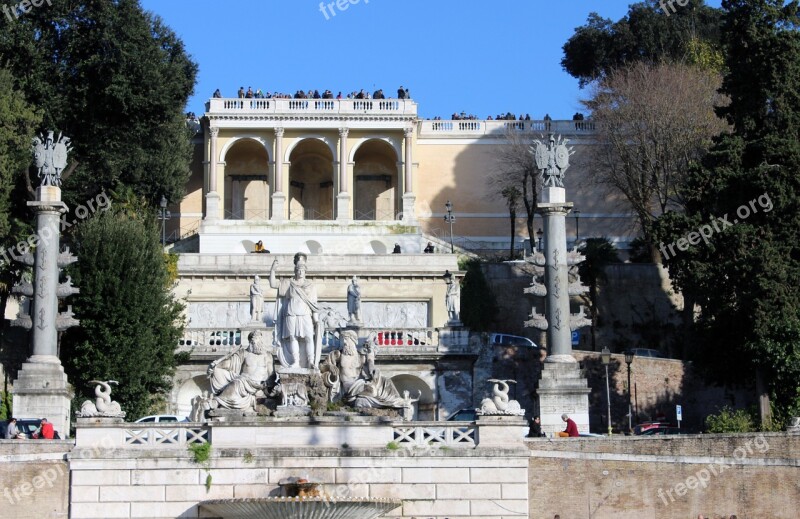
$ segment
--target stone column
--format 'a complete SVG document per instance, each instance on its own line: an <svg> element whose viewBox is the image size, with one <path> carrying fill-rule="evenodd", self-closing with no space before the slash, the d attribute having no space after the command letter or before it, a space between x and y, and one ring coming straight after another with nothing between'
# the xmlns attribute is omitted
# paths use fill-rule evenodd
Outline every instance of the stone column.
<svg viewBox="0 0 800 519"><path fill-rule="evenodd" d="M217 177L217 140L219 132L219 127L209 127L210 145L210 149L208 165L208 191L206 195L206 213L205 220L209 223L214 223L220 219L220 197L218 192Z"/></svg>
<svg viewBox="0 0 800 519"><path fill-rule="evenodd" d="M414 127L409 127L404 130L404 155L405 155L403 208L402 209L404 223L412 225L416 225L415 210L415 202L416 198L413 188L413 141Z"/></svg>
<svg viewBox="0 0 800 519"><path fill-rule="evenodd" d="M275 186L272 198L272 221L281 222L286 219L285 211L286 203L286 195L284 191L283 166L283 144L284 128L275 128L275 147L274 152L275 174Z"/></svg>
<svg viewBox="0 0 800 519"><path fill-rule="evenodd" d="M351 202L351 196L349 188L348 167L348 142L349 128L340 128L339 131L339 183L339 192L337 195L337 214L336 219L342 223L347 223L352 220L352 216L350 212Z"/></svg>

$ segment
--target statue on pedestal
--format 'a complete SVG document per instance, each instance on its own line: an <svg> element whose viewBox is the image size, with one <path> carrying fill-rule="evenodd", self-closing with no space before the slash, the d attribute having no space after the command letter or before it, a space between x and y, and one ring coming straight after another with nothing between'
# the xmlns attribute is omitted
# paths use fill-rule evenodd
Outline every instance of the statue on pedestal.
<svg viewBox="0 0 800 519"><path fill-rule="evenodd" d="M322 365L323 380L328 388L331 402L339 400L355 408L369 408L402 410L414 404L412 400L401 397L390 378L383 377L375 367L376 348L367 341L361 354L357 348L357 334L351 330L344 330L342 334L342 349L333 351Z"/></svg>
<svg viewBox="0 0 800 519"><path fill-rule="evenodd" d="M265 390L267 382L274 372L272 355L261 331L256 330L248 335L249 348L241 348L211 363L208 369L208 375L215 402L213 406L231 409L255 409L257 392Z"/></svg>
<svg viewBox="0 0 800 519"><path fill-rule="evenodd" d="M93 417L101 417L124 418L126 413L122 411L119 403L110 399L111 389L110 384L119 385L116 380L103 381L91 380L90 384L96 384L95 391L96 398L94 404L89 400L84 401L77 416L82 418Z"/></svg>
<svg viewBox="0 0 800 519"><path fill-rule="evenodd" d="M515 380L507 380L489 379L488 382L493 383L493 394L492 398L486 398L481 403L481 408L476 410L478 415L501 415L524 416L525 410L520 408L519 402L515 400L510 400L508 395L509 387L509 383L517 384Z"/></svg>
<svg viewBox="0 0 800 519"><path fill-rule="evenodd" d="M447 289L445 299L448 315L448 324L453 323L460 323L460 287L458 281L453 279L453 275L448 270L443 276L447 285Z"/></svg>
<svg viewBox="0 0 800 519"><path fill-rule="evenodd" d="M260 278L256 275L253 282L250 287L250 306L251 320L255 322L260 322L263 310L263 294L260 282Z"/></svg>
<svg viewBox="0 0 800 519"><path fill-rule="evenodd" d="M550 133L548 145L538 140L534 140L535 145L530 148L534 155L537 167L541 171L542 185L545 187L564 187L563 182L566 170L569 166L569 157L574 153L573 148L567 146L569 140L564 138L563 142L560 135L557 139Z"/></svg>
<svg viewBox="0 0 800 519"><path fill-rule="evenodd" d="M59 187L61 184L61 174L66 167L67 163L68 154L71 150L70 145L70 139L60 134L57 141L54 140L54 131L48 131L47 137L40 136L34 137L33 142L35 164L38 171L38 175L41 180L41 186L54 186Z"/></svg>
<svg viewBox="0 0 800 519"><path fill-rule="evenodd" d="M357 276L353 276L351 284L348 286L347 295L347 301L349 320L350 324L361 324L361 290L358 284Z"/></svg>
<svg viewBox="0 0 800 519"><path fill-rule="evenodd" d="M270 272L270 287L278 290L278 297L276 301L276 317L274 338L278 351L278 358L281 365L287 368L302 368L318 371L322 348L323 323L320 317L322 308L318 305L316 289L311 281L305 278L307 255L298 252L294 258L294 278L278 281L275 274L277 259L273 262Z"/></svg>

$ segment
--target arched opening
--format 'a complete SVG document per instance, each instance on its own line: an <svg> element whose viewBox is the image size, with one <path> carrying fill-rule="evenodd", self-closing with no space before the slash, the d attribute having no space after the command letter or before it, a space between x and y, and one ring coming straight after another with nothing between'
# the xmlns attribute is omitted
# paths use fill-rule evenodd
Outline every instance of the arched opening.
<svg viewBox="0 0 800 519"><path fill-rule="evenodd" d="M398 159L396 152L392 146L386 142L378 139L371 139L362 144L357 150L354 156L354 216L355 220L387 221L396 219L398 205L397 201L398 171L397 165Z"/></svg>
<svg viewBox="0 0 800 519"><path fill-rule="evenodd" d="M269 155L263 144L255 140L249 139L241 139L233 144L225 155L225 219L240 220L268 220L270 207L269 168Z"/></svg>
<svg viewBox="0 0 800 519"><path fill-rule="evenodd" d="M435 398L432 389L421 379L413 375L404 374L392 377L392 381L399 392L402 396L404 391L409 391L411 398L415 399L419 397L419 401L414 403L414 411L413 420L418 421L433 421L435 418Z"/></svg>
<svg viewBox="0 0 800 519"><path fill-rule="evenodd" d="M293 149L290 156L289 219L294 221L309 220L334 220L334 197L333 156L329 147L322 141L315 139L305 139Z"/></svg>
<svg viewBox="0 0 800 519"><path fill-rule="evenodd" d="M200 395L205 391L211 391L207 376L203 375L198 375L183 382L180 387L177 394L175 415L189 417L192 410L192 401L196 396Z"/></svg>

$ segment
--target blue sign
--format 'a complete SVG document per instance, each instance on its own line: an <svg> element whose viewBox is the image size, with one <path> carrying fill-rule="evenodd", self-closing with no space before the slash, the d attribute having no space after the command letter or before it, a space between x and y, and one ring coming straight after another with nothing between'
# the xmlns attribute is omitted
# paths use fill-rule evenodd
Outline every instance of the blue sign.
<svg viewBox="0 0 800 519"><path fill-rule="evenodd" d="M572 346L578 346L579 344L580 335L578 331L572 331L571 334L571 342Z"/></svg>
<svg viewBox="0 0 800 519"><path fill-rule="evenodd" d="M682 406L680 405L676 405L676 420L680 422L681 420L682 422Z"/></svg>

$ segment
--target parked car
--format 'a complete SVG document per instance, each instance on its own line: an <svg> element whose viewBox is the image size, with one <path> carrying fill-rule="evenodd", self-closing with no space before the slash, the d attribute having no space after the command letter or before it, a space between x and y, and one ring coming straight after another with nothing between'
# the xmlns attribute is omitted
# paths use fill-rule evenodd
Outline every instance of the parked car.
<svg viewBox="0 0 800 519"><path fill-rule="evenodd" d="M667 422L643 422L643 423L636 425L633 430L633 435L643 435L646 431L658 428L674 427L674 425Z"/></svg>
<svg viewBox="0 0 800 519"><path fill-rule="evenodd" d="M19 419L18 417L16 425L19 432L25 435L29 439L33 437L33 433L38 429L41 423L41 419ZM8 420L0 421L0 439L5 439L8 424Z"/></svg>
<svg viewBox="0 0 800 519"><path fill-rule="evenodd" d="M524 347L539 348L533 341L525 337L500 333L493 333L490 337L490 342L495 345L522 346Z"/></svg>
<svg viewBox="0 0 800 519"><path fill-rule="evenodd" d="M684 434L684 430L677 427L671 426L660 426L658 427L651 428L641 433L640 435L663 435Z"/></svg>
<svg viewBox="0 0 800 519"><path fill-rule="evenodd" d="M579 433L579 437L596 438L603 438L608 436L606 435L599 434L593 433Z"/></svg>
<svg viewBox="0 0 800 519"><path fill-rule="evenodd" d="M660 358L668 358L664 354L659 351L654 349L640 348L635 348L631 350L635 356L641 357Z"/></svg>
<svg viewBox="0 0 800 519"><path fill-rule="evenodd" d="M460 421L471 422L476 420L477 418L476 410L473 408L464 408L457 411L447 418L447 421Z"/></svg>
<svg viewBox="0 0 800 519"><path fill-rule="evenodd" d="M143 417L135 421L135 423L155 423L178 422L187 422L189 421L188 417L182 417L175 415L152 415L150 416Z"/></svg>

